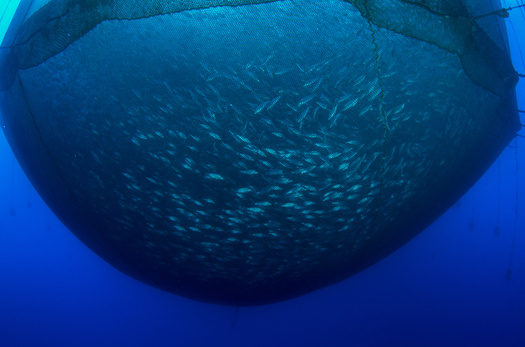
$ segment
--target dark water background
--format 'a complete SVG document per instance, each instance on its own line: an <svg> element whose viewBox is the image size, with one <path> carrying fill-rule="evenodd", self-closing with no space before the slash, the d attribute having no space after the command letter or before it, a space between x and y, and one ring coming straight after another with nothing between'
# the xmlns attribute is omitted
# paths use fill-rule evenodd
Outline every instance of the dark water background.
<svg viewBox="0 0 525 347"><path fill-rule="evenodd" d="M272 305L239 309L196 302L154 289L121 274L96 256L76 239L50 212L25 177L1 133L0 138L0 346L392 346L525 346L525 178L525 140L520 137L510 145L483 178L453 207L430 227L405 246L374 266L338 284L292 300ZM521 39L521 51L515 48L515 65L518 72L525 73L522 54L525 50L525 40L515 33L525 32L524 11L511 11L509 33L511 46ZM525 88L523 80L518 88L521 109L525 109Z"/></svg>

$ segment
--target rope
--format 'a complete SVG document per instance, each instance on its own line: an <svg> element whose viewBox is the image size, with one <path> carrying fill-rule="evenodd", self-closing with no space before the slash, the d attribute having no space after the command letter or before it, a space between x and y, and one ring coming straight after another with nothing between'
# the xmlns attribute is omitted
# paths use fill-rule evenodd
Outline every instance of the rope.
<svg viewBox="0 0 525 347"><path fill-rule="evenodd" d="M512 267L513 257L515 249L515 244L517 231L518 227L519 203L519 180L520 176L519 174L518 147L518 143L516 138L515 140L515 153L516 175L516 190L515 188L516 193L515 214L514 226L512 243L511 248L511 252L509 262L509 266L505 275L506 280L510 280L512 276Z"/></svg>
<svg viewBox="0 0 525 347"><path fill-rule="evenodd" d="M502 17L507 18L510 16L509 11L513 10L518 8L525 7L525 4L515 6L506 8L502 8L488 13L472 17L473 19L477 19L495 15Z"/></svg>
<svg viewBox="0 0 525 347"><path fill-rule="evenodd" d="M386 116L384 103L385 95L383 85L383 80L381 76L381 70L379 54L379 48L376 39L376 31L372 25L371 21L368 21L369 27L371 31L372 41L374 47L373 51L375 58L376 62L378 83L380 90L380 95L379 114L382 119L383 137L382 142L383 150L381 168L380 192L380 196L383 196L384 184L384 178L386 163L386 153L387 133L389 129Z"/></svg>
<svg viewBox="0 0 525 347"><path fill-rule="evenodd" d="M501 158L498 158L498 191L497 210L497 221L495 231L495 235L499 237L500 231L500 227L501 197Z"/></svg>

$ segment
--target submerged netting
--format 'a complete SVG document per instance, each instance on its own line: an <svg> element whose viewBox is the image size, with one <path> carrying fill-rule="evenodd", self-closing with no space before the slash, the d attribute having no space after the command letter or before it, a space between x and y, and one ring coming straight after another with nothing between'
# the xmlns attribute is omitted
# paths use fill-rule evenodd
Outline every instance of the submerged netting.
<svg viewBox="0 0 525 347"><path fill-rule="evenodd" d="M221 303L248 305L283 300L339 281L379 260L410 239L441 214L474 183L514 135L518 125L514 92L517 76L507 56L504 28L498 16L479 16L496 10L490 1L358 0L338 1L61 1L22 7L0 51L0 85L6 136L34 185L54 211L83 242L119 269L154 286L196 299Z"/></svg>
<svg viewBox="0 0 525 347"><path fill-rule="evenodd" d="M467 9L461 0L434 1L366 0L344 0L358 8L362 15L376 25L394 32L431 43L460 57L464 69L471 78L482 86L497 93L504 93L515 86L517 82L517 76L506 56L506 52L502 51L472 19ZM88 0L56 0L45 5L26 21L17 34L16 39L11 45L13 60L7 59L11 69L20 68L25 69L39 64L58 53L102 22L108 20L130 20L196 9L202 9L220 6L236 6L274 2L278 0L246 0L154 1L141 2L117 0L107 1Z"/></svg>

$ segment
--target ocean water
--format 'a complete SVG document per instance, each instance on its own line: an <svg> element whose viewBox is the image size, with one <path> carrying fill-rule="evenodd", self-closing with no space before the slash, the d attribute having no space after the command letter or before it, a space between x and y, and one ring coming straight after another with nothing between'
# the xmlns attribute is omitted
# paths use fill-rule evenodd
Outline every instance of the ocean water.
<svg viewBox="0 0 525 347"><path fill-rule="evenodd" d="M373 266L342 282L294 299L270 305L239 308L201 303L157 290L124 275L107 264L76 239L49 210L34 190L18 165L2 133L0 143L0 346L521 346L525 345L525 182L524 138L517 137L476 185L436 222L403 247ZM509 19L509 41L512 46L516 71L524 73L525 38L516 33L525 32L524 11L513 10ZM521 109L525 108L525 87L522 80L517 89ZM507 0L505 7L515 4Z"/></svg>

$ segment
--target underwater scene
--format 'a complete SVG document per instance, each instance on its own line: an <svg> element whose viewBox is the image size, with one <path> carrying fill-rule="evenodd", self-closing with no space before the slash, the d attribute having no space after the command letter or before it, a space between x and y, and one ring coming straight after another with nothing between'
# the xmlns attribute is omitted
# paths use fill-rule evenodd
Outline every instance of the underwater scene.
<svg viewBox="0 0 525 347"><path fill-rule="evenodd" d="M0 5L0 228L0 346L525 346L525 156L523 152L525 93L525 2L517 1L469 0L197 0L193 1L73 0L4 0Z"/></svg>

